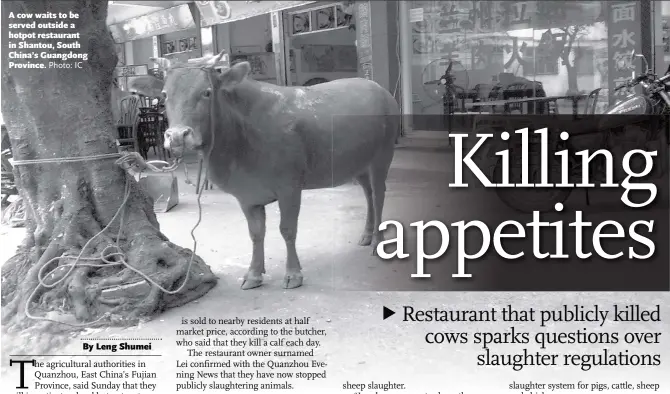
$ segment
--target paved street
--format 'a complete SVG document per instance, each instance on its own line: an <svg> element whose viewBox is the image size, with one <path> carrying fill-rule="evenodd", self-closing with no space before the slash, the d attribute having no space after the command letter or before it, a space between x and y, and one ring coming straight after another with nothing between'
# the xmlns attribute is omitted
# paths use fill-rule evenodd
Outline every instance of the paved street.
<svg viewBox="0 0 670 394"><path fill-rule="evenodd" d="M428 331L449 332L483 330L508 330L509 323L483 323L479 325L403 322L402 305L418 308L478 309L513 303L518 307L551 308L588 299L582 294L482 293L400 292L396 293L348 291L342 289L362 289L410 272L402 263L383 262L369 255L372 249L356 245L364 220L365 206L363 194L358 185L346 185L335 189L304 192L299 226L298 247L306 282L302 288L287 291L280 288L284 272L284 244L278 229L279 214L275 203L267 209L266 270L265 284L261 288L245 291L239 289L241 278L248 266L251 248L243 216L233 198L217 190L205 191L202 200L205 218L196 233L199 242L198 252L220 278L218 286L200 300L159 316L156 320L128 330L112 329L85 332L84 337L132 336L163 339L155 343L156 352L168 356L149 361L147 369L159 371L163 392L172 392L176 359L186 360L186 349L175 347L175 329L182 328L181 317L244 318L310 316L315 327L328 330L323 345L315 354L329 362L327 382L297 382L300 392L340 392L344 382L393 381L410 385L413 393L457 393L480 375L480 368L474 368L480 345L428 345L423 340ZM415 142L412 148L398 148L389 179L385 219L431 220L431 212L447 194L439 180L448 176L450 153L425 141ZM173 211L158 215L162 230L174 243L192 248L189 232L196 219L195 189L179 179L180 203ZM552 380L557 369L526 369L511 379L508 367L486 368L487 379L477 384L482 393L487 389L504 390L514 379ZM482 214L502 212L504 205L487 198L490 206L475 206L470 199L474 196L455 194L443 203L454 214L444 219L455 221L460 217L474 218L472 209ZM54 338L34 338L4 334L3 339L3 354L16 354L23 346L44 353L54 353L54 345L63 342ZM668 305L668 296L651 293L643 295L602 293L586 296L592 303L601 302L607 304L629 300L650 305L657 303ZM2 261L12 253L11 244L20 241L24 230L2 227ZM659 373L655 368L619 370L616 375L639 379ZM81 339L75 337L57 352L61 354L81 354ZM397 313L387 320L382 320L382 305L395 309ZM612 370L600 369L589 372L589 379L597 379ZM659 326L641 323L632 325L630 329L653 330ZM509 352L522 350L512 345L499 345L493 349ZM13 378L16 372L3 364L3 376ZM531 324L515 323L515 327L535 329ZM409 212L408 203L416 209Z"/></svg>

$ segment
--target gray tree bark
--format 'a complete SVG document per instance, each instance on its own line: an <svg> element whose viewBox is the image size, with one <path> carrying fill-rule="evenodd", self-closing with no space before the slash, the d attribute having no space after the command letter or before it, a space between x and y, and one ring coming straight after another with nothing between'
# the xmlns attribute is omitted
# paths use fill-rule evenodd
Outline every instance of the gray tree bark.
<svg viewBox="0 0 670 394"><path fill-rule="evenodd" d="M25 327L33 324L36 319L28 319L24 309L28 305L34 316L42 316L47 312L57 310L72 321L92 322L108 311L113 320L125 322L183 304L200 297L216 285L217 279L206 264L196 255L188 273L191 251L172 244L160 231L151 200L139 188L136 182L110 159L83 162L18 165L14 169L18 187L26 205L26 238L14 257L2 266L2 322L6 325ZM80 18L67 21L77 25L76 29L81 35L79 51L89 55L82 68L8 69L8 56L2 56L2 109L16 160L90 156L117 152L110 100L112 77L117 58L106 22L107 0L45 1L27 0L2 3L2 23L25 22L9 18L9 13L76 12ZM115 242L121 229L119 245L129 265L149 276L167 290L177 289L185 279L189 281L179 294L170 295L153 286L136 286L134 291L108 291L126 283L142 283L142 277L122 265L104 266L103 261L83 261L67 275L72 259L48 262L59 256L78 255L86 242L108 225L121 206L128 186L129 193L121 221L117 218L105 233L95 239L82 256L99 258L102 250ZM52 288L40 286L37 272L48 263L45 274L61 265L49 278L49 284L65 276L60 284ZM3 28L3 52L8 53L7 28ZM83 263L102 265L98 267L87 266ZM110 324L108 319L98 324Z"/></svg>

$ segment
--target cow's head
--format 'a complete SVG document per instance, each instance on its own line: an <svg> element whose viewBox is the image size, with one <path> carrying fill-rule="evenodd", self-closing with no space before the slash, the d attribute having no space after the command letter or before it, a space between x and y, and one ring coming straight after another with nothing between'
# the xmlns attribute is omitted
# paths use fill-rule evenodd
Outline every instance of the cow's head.
<svg viewBox="0 0 670 394"><path fill-rule="evenodd" d="M172 65L168 59L160 58L150 59L158 64L159 68L165 71L165 84L162 91L169 127L165 133L165 148L170 150L178 157L182 155L185 150L201 150L208 151L213 131L211 118L212 114L212 100L216 100L216 111L224 111L234 103L230 103L225 92L230 92L247 77L251 69L248 62L239 63L231 67L221 68L220 62L225 53L223 52L217 56L195 63L184 65Z"/></svg>

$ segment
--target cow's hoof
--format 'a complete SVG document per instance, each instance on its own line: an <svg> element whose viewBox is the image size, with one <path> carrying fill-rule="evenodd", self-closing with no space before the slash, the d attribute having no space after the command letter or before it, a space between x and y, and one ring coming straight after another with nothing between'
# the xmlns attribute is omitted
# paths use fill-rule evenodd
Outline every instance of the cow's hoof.
<svg viewBox="0 0 670 394"><path fill-rule="evenodd" d="M372 248L372 254L373 256L377 256L377 249L378 245L385 239L381 233L378 233L374 235L373 234L371 242Z"/></svg>
<svg viewBox="0 0 670 394"><path fill-rule="evenodd" d="M300 287L303 283L303 277L302 273L298 272L297 273L287 274L285 275L283 283L283 287L286 289L291 289Z"/></svg>
<svg viewBox="0 0 670 394"><path fill-rule="evenodd" d="M262 284L262 276L254 276L246 274L243 280L241 287L242 290L246 290L256 288L261 286Z"/></svg>
<svg viewBox="0 0 670 394"><path fill-rule="evenodd" d="M368 233L363 233L360 238L359 242L358 243L359 246L367 246L371 244L372 240L372 234Z"/></svg>

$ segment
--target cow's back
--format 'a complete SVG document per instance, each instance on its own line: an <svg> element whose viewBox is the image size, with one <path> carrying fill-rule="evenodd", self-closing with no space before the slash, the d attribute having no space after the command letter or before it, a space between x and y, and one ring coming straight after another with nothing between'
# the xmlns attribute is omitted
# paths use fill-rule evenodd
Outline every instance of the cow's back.
<svg viewBox="0 0 670 394"><path fill-rule="evenodd" d="M397 103L393 97L387 90L377 83L363 78L345 78L324 83L305 88L295 88L305 90L308 95L317 102L321 102L330 108L330 113L338 115L399 115Z"/></svg>
<svg viewBox="0 0 670 394"><path fill-rule="evenodd" d="M272 190L302 178L304 190L337 186L347 182L367 169L376 158L392 156L398 131L399 117L398 105L390 93L375 82L359 78L338 80L308 87L283 87L257 81L249 80L239 86L238 97L245 97L246 103L253 102L253 106L242 109L249 130L253 130L254 137L244 137L250 145L249 149L238 149L237 165L228 168L217 154L210 157L211 177L225 191L235 195L255 190L252 194L262 200L272 197ZM216 132L222 135L230 130L222 117Z"/></svg>
<svg viewBox="0 0 670 394"><path fill-rule="evenodd" d="M399 127L399 112L397 102L388 91L375 82L360 78L352 78L332 81L307 88L296 88L295 101L304 118L303 126L299 131L301 138L307 149L308 157L313 159L308 162L307 188L315 188L326 187L325 183L329 182L333 185L345 183L368 165L376 155L393 150ZM332 178L323 175L331 174Z"/></svg>

